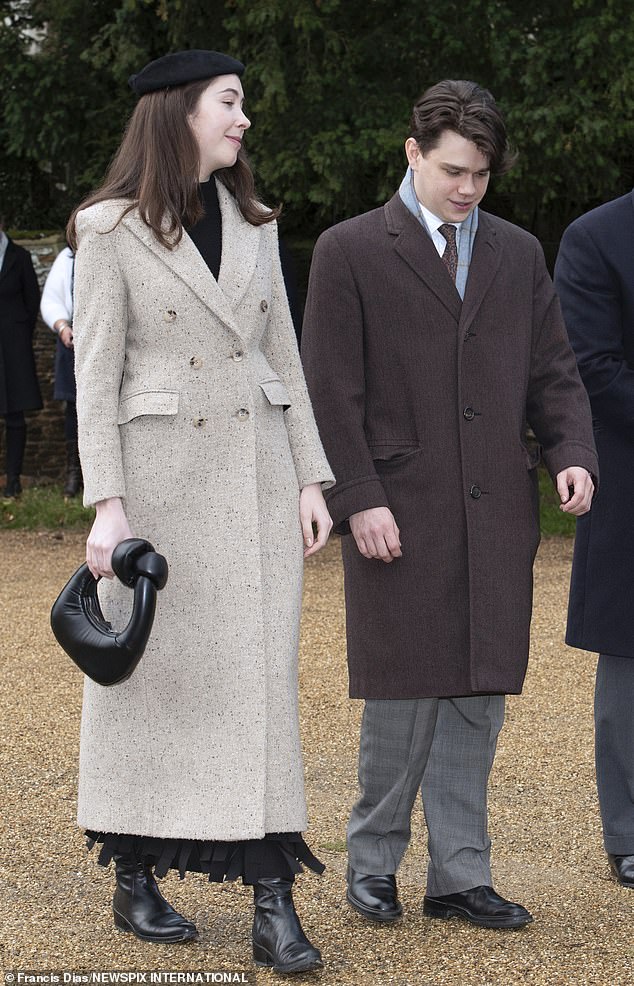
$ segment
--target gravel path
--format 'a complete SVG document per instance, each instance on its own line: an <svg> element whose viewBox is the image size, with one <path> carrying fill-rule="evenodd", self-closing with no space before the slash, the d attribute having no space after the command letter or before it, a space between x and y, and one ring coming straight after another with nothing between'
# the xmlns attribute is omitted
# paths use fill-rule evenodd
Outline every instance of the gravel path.
<svg viewBox="0 0 634 986"><path fill-rule="evenodd" d="M510 986L514 984L627 986L634 983L632 920L634 893L611 882L601 844L592 762L592 694L595 657L566 649L561 642L572 544L554 539L542 544L537 565L532 659L524 695L510 700L491 785L491 821L496 886L500 892L527 905L536 923L519 932L481 930L455 921L431 921L421 916L425 868L423 812L415 812L412 843L398 879L406 916L397 926L378 927L357 916L344 904L345 820L355 793L355 757L361 703L347 700L341 568L337 538L307 565L301 665L302 722L311 829L307 840L328 866L322 879L310 873L299 880L295 897L307 933L323 949L325 972L289 980L300 983L418 986ZM197 922L201 934L198 943L175 946L148 945L114 930L109 909L113 877L84 852L82 837L74 825L81 676L56 645L48 628L48 612L57 591L82 558L83 538L74 534L57 541L53 534L0 533L0 652L3 668L0 753L6 783L2 806L0 889L1 962L3 970L167 970L244 971L258 985L287 981L267 970L255 971L249 960L251 893L239 884L211 885L198 875L181 882L170 874L163 887L174 904Z"/></svg>

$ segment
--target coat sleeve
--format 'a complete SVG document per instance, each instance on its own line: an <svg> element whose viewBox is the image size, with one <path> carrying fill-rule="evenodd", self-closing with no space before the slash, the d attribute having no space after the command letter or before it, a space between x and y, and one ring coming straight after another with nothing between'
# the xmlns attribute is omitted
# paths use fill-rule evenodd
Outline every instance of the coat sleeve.
<svg viewBox="0 0 634 986"><path fill-rule="evenodd" d="M42 318L51 330L57 320L64 319L72 323L73 311L68 309L68 283L71 277L73 258L66 249L58 254L50 269L43 288L41 302L41 310Z"/></svg>
<svg viewBox="0 0 634 986"><path fill-rule="evenodd" d="M627 364L624 351L623 307L621 300L622 286L618 274L596 242L586 225L576 222L565 231L555 266L555 284L560 300L569 337L577 358L580 374L588 392L594 415L603 423L617 426L620 434L634 433L634 369Z"/></svg>
<svg viewBox="0 0 634 986"><path fill-rule="evenodd" d="M337 479L335 487L329 491L326 497L336 532L349 533L349 516L362 510L390 505L375 468L364 430L365 408L365 380L362 303L349 261L333 230L328 230L317 242L312 261L302 337L302 354L306 376L322 440Z"/></svg>
<svg viewBox="0 0 634 986"><path fill-rule="evenodd" d="M77 221L79 245L76 257L74 287L75 308L73 324L80 456L84 481L84 504L89 505L110 497L126 497L118 421L119 392L124 369L127 316L127 297L124 279L118 263L116 247L117 230L105 234L99 231L95 222L80 213Z"/></svg>
<svg viewBox="0 0 634 986"><path fill-rule="evenodd" d="M334 477L321 442L309 396L297 345L297 341L288 303L282 270L275 226L271 230L275 238L271 246L272 266L272 282L271 309L262 347L268 362L285 384L290 396L290 406L285 412L285 421L295 468L300 489L308 485L320 482L326 490L334 484Z"/></svg>
<svg viewBox="0 0 634 986"><path fill-rule="evenodd" d="M593 437L591 412L587 394L579 375L574 354L569 343L559 303L546 267L541 247L536 243L534 294L534 328L527 399L527 419L543 449L544 462L553 479L563 470L571 466L579 466L587 469L598 480L598 461Z"/></svg>

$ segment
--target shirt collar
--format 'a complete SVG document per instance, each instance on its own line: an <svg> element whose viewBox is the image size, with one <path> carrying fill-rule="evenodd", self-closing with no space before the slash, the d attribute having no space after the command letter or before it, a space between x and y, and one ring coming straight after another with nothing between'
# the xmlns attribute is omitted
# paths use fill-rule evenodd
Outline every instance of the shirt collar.
<svg viewBox="0 0 634 986"><path fill-rule="evenodd" d="M438 217L431 212L417 199L423 217L430 234L432 234L438 230L441 225L447 224L446 221ZM456 228L458 232L461 231L462 223L448 223Z"/></svg>

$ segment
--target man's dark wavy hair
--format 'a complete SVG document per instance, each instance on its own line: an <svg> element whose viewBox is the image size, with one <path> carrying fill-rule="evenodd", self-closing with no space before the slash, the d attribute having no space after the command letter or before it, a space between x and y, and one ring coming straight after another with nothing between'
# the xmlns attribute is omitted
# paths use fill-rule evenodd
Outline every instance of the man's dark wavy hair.
<svg viewBox="0 0 634 986"><path fill-rule="evenodd" d="M410 126L410 136L415 139L424 154L436 147L445 131L452 131L472 142L488 160L492 175L502 175L511 169L517 158L517 153L510 148L504 120L492 94L472 81L460 80L444 80L427 89L414 106Z"/></svg>

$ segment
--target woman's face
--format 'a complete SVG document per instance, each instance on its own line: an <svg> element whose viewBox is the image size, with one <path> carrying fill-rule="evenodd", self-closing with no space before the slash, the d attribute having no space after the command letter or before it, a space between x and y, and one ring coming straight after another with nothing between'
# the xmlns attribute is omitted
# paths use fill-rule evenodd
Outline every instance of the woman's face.
<svg viewBox="0 0 634 986"><path fill-rule="evenodd" d="M245 130L250 127L250 121L245 115L242 109L244 98L241 82L237 75L223 75L213 79L201 95L194 111L188 118L199 149L200 168L199 177L203 182L216 170L229 167L235 164Z"/></svg>

